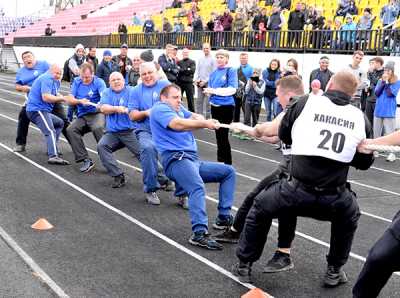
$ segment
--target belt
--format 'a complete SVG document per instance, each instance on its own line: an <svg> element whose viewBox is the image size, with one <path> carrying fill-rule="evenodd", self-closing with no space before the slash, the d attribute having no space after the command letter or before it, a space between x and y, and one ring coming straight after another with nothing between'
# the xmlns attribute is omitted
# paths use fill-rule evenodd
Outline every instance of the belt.
<svg viewBox="0 0 400 298"><path fill-rule="evenodd" d="M342 193L346 190L346 184L341 185L334 187L321 187L309 185L304 183L293 177L291 177L288 181L289 185L290 185L295 188L300 188L308 192L320 195L332 195Z"/></svg>
<svg viewBox="0 0 400 298"><path fill-rule="evenodd" d="M397 104L398 109L400 106L400 104Z"/></svg>

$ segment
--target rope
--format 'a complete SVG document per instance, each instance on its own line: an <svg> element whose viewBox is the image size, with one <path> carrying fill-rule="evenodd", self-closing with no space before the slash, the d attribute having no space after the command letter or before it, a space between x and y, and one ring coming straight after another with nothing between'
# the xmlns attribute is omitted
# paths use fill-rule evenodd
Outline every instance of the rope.
<svg viewBox="0 0 400 298"><path fill-rule="evenodd" d="M218 125L222 128L226 128L231 130L235 132L244 132L253 130L253 127L248 126L241 123L237 123L225 124L221 123Z"/></svg>
<svg viewBox="0 0 400 298"><path fill-rule="evenodd" d="M382 145L377 145L369 144L371 145L366 145L365 148L369 150L384 152L388 152L393 153L400 152L400 146Z"/></svg>

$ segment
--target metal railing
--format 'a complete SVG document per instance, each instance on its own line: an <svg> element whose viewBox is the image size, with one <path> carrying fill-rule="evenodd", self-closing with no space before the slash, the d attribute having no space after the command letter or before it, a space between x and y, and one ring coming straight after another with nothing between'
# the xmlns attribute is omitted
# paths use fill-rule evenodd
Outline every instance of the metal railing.
<svg viewBox="0 0 400 298"><path fill-rule="evenodd" d="M356 50L362 50L368 54L381 55L400 55L400 29L382 29L378 30L353 30L349 31L333 30L298 31L266 31L261 34L256 32L212 32L156 33L141 33L120 35L116 34L89 36L19 37L14 39L15 46L67 47L74 47L78 42L88 46L94 46L104 48L112 48L119 47L123 43L127 43L130 48L164 48L166 44L171 43L180 47L188 47L199 50L204 42L210 43L213 48L224 48L230 50L245 51L274 52L335 53L340 54L351 53Z"/></svg>

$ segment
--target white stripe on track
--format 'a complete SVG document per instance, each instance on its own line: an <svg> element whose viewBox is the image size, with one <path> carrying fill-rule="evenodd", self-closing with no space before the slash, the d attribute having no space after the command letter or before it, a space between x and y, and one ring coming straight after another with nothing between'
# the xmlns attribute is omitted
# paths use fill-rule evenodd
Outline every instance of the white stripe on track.
<svg viewBox="0 0 400 298"><path fill-rule="evenodd" d="M11 148L4 144L0 142L0 146L12 153L39 169L72 188L103 207L115 213L148 232L179 250L194 258L213 269L238 283L251 290L256 287L247 283L243 283L238 280L238 278L228 271L204 257L200 255L180 244L168 237L162 234L126 213L120 210L105 202L98 197L92 194L75 184L64 178L52 171L21 154L16 152L13 152Z"/></svg>

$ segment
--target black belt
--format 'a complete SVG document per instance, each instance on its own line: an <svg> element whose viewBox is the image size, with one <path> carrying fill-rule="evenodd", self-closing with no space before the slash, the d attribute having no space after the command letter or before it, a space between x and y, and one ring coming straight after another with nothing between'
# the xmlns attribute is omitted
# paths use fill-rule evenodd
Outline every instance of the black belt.
<svg viewBox="0 0 400 298"><path fill-rule="evenodd" d="M400 104L397 104L397 107L400 107Z"/></svg>
<svg viewBox="0 0 400 298"><path fill-rule="evenodd" d="M346 190L346 184L334 187L321 187L309 185L302 182L293 177L291 177L288 182L289 184L295 188L300 188L308 192L320 195L332 195L342 193Z"/></svg>

